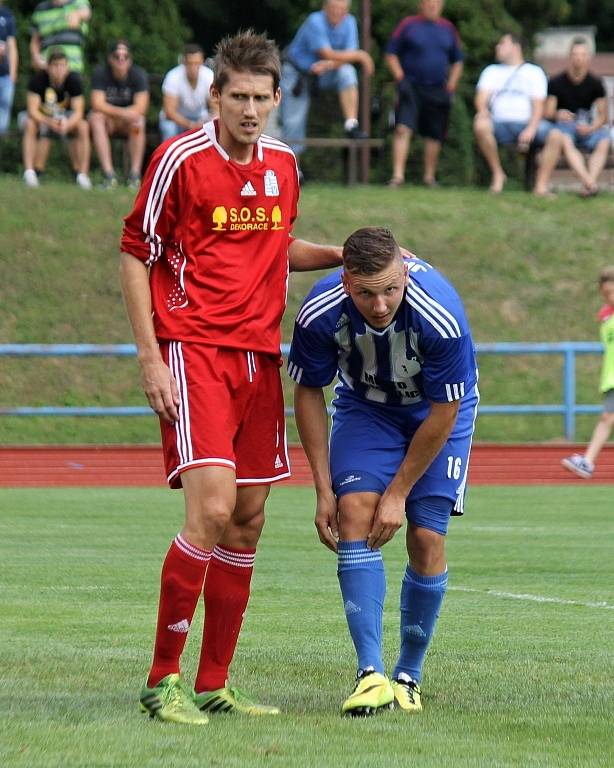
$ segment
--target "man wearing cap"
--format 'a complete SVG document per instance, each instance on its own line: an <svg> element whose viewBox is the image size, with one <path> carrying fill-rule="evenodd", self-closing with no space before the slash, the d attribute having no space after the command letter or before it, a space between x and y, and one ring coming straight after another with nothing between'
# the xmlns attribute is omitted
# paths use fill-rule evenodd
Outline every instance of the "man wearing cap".
<svg viewBox="0 0 614 768"><path fill-rule="evenodd" d="M98 66L92 76L92 83L90 124L94 146L105 177L103 186L108 189L116 187L118 182L113 165L110 137L119 136L127 140L130 163L130 170L126 184L133 189L139 187L145 149L145 117L149 104L149 89L148 76L144 69L134 64L129 43L122 38L111 42L106 63Z"/></svg>

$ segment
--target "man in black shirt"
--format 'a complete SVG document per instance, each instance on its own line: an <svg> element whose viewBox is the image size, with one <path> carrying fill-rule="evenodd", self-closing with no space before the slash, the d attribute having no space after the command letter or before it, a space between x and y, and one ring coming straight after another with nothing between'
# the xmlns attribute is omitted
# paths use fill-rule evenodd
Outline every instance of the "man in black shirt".
<svg viewBox="0 0 614 768"><path fill-rule="evenodd" d="M545 109L545 117L553 121L557 129L564 134L562 149L568 164L583 184L581 195L587 197L597 194L598 189L597 180L606 163L610 145L606 94L602 81L589 72L590 53L587 41L583 38L575 38L571 46L568 67L564 72L550 79L548 86L548 96ZM589 153L586 162L582 151Z"/></svg>
<svg viewBox="0 0 614 768"><path fill-rule="evenodd" d="M110 45L107 63L97 67L92 76L92 91L91 95L92 109L90 120L93 141L105 178L104 187L109 188L117 186L117 180L113 166L110 140L111 136L121 136L127 139L130 162L130 171L127 181L128 186L136 189L139 185L145 149L145 117L149 104L149 87L147 73L140 67L133 64L130 47L126 40L117 40Z"/></svg>
<svg viewBox="0 0 614 768"><path fill-rule="evenodd" d="M47 69L35 73L28 84L27 111L22 147L24 170L24 181L28 187L39 187L38 173L43 172L50 147L50 138L71 139L69 151L77 183L83 189L92 189L89 177L90 147L89 128L84 116L85 106L81 78L77 73L69 71L69 64L65 53L58 49L49 54Z"/></svg>

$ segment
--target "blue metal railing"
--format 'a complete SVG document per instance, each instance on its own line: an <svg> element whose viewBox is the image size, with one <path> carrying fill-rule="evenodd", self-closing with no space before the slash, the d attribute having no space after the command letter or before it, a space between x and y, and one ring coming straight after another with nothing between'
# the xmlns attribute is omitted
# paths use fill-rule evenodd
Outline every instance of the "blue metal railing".
<svg viewBox="0 0 614 768"><path fill-rule="evenodd" d="M598 413L602 410L600 405L580 405L576 403L576 356L590 354L603 354L602 344L595 342L522 343L500 342L476 344L478 355L533 355L563 355L563 402L559 404L480 405L480 414L546 414L563 415L565 436L569 441L575 438L575 421L578 414ZM108 356L131 357L136 355L136 347L132 344L101 345L91 344L0 344L0 357L104 357ZM0 416L136 416L152 414L148 406L113 406L105 407L81 406L44 406L40 407L24 407L0 408ZM284 356L288 355L290 345L284 344L281 351ZM286 414L293 415L293 408L286 408Z"/></svg>

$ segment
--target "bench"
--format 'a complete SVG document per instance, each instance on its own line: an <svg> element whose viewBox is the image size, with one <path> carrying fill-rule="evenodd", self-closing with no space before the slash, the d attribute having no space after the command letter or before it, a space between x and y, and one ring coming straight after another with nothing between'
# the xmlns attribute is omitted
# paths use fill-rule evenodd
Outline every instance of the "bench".
<svg viewBox="0 0 614 768"><path fill-rule="evenodd" d="M361 164L360 160L363 152L367 152L368 159L372 150L381 151L386 141L382 138L372 138L362 139L340 138L310 137L299 141L305 149L318 148L341 150L343 159L345 177L347 185L355 185L360 179L360 183L368 183L368 161Z"/></svg>

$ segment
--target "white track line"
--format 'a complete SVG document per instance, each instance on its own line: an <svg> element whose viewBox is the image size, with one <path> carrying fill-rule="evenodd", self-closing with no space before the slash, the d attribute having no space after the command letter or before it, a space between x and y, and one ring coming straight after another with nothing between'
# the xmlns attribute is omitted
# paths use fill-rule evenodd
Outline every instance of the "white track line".
<svg viewBox="0 0 614 768"><path fill-rule="evenodd" d="M541 603L548 603L560 605L570 605L581 606L591 608L600 608L608 610L614 610L614 605L608 603L604 601L596 602L588 602L536 595L521 593L514 593L503 591L489 589L485 590L460 586L449 586L448 590L470 593L484 594L495 597Z"/></svg>

